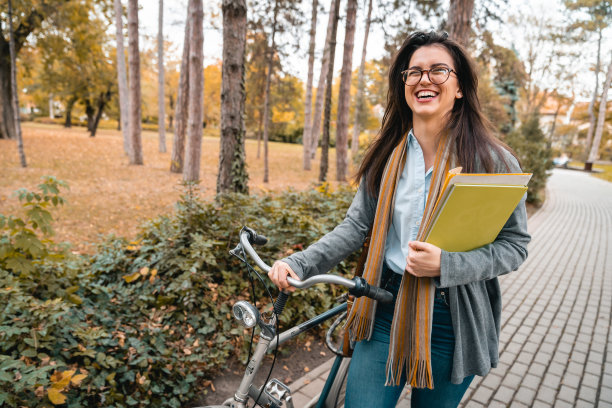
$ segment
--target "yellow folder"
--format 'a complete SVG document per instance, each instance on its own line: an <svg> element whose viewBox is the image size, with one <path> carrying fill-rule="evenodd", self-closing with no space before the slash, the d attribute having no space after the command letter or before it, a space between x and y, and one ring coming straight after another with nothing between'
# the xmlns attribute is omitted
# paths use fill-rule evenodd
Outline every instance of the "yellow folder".
<svg viewBox="0 0 612 408"><path fill-rule="evenodd" d="M425 242L433 244L449 252L459 252L472 250L493 242L527 190L526 185L532 174L451 174L447 179L442 193L438 202L426 227ZM469 181L472 183L457 182L455 181ZM505 184L495 184L500 182Z"/></svg>

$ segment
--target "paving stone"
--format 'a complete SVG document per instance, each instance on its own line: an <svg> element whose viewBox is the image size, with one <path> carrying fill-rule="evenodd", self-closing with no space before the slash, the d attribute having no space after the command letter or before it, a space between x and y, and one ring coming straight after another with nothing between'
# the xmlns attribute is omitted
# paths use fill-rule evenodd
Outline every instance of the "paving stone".
<svg viewBox="0 0 612 408"><path fill-rule="evenodd" d="M612 403L612 388L610 387L606 384L607 385L602 386L600 390L599 397L600 401L604 401L610 403Z"/></svg>
<svg viewBox="0 0 612 408"><path fill-rule="evenodd" d="M540 400L535 400L532 406L532 408L551 408L553 405L551 403Z"/></svg>
<svg viewBox="0 0 612 408"><path fill-rule="evenodd" d="M568 365L567 367L567 371L572 373L581 375L583 373L584 369L585 366L583 364L579 364L575 362L571 361Z"/></svg>
<svg viewBox="0 0 612 408"><path fill-rule="evenodd" d="M605 343L596 342L595 339L592 343L591 341L591 352L595 352L603 354L605 351Z"/></svg>
<svg viewBox="0 0 612 408"><path fill-rule="evenodd" d="M536 391L523 386L518 389L518 390L514 397L514 399L512 405L515 406L515 401L517 401L526 405L527 406L531 406L534 400L536 395Z"/></svg>
<svg viewBox="0 0 612 408"><path fill-rule="evenodd" d="M551 387L544 385L538 389L536 396L537 394L537 399L542 401L551 402L555 400L556 392L556 387Z"/></svg>
<svg viewBox="0 0 612 408"><path fill-rule="evenodd" d="M558 394L558 398L565 401L569 402L573 402L575 400L577 391L576 389L565 385L562 385L559 390Z"/></svg>
<svg viewBox="0 0 612 408"><path fill-rule="evenodd" d="M510 372L519 376L520 377L524 377L525 373L526 374L529 367L528 365L523 363L517 362L516 362L510 367Z"/></svg>
<svg viewBox="0 0 612 408"><path fill-rule="evenodd" d="M309 401L310 402L312 399L312 397L310 397L300 392L296 392L298 393L292 394L292 396L293 402L295 407L305 407Z"/></svg>
<svg viewBox="0 0 612 408"><path fill-rule="evenodd" d="M587 386L583 384L579 389L578 396L579 398L592 403L595 403L597 398L597 389L592 387Z"/></svg>
<svg viewBox="0 0 612 408"><path fill-rule="evenodd" d="M564 352L560 351L557 350L553 357L553 361L561 364L564 365L568 362L569 358L569 353Z"/></svg>
<svg viewBox="0 0 612 408"><path fill-rule="evenodd" d="M600 363L604 361L604 357L603 353L600 353L596 351L591 350L588 355L587 361L592 362Z"/></svg>
<svg viewBox="0 0 612 408"><path fill-rule="evenodd" d="M320 393L325 383L321 378L314 378L309 384L305 386L300 389L300 392L307 396L313 397Z"/></svg>
<svg viewBox="0 0 612 408"><path fill-rule="evenodd" d="M548 353L541 350L534 356L534 362L539 363L544 365L548 365L552 358L552 353Z"/></svg>
<svg viewBox="0 0 612 408"><path fill-rule="evenodd" d="M493 400L489 405L489 407L487 408L506 408L508 404L497 400Z"/></svg>
<svg viewBox="0 0 612 408"><path fill-rule="evenodd" d="M603 401L599 401L597 407L600 408L612 408L612 403Z"/></svg>
<svg viewBox="0 0 612 408"><path fill-rule="evenodd" d="M515 374L511 372L506 375L502 380L502 384L513 389L516 389L521 385L523 378L522 376Z"/></svg>
<svg viewBox="0 0 612 408"><path fill-rule="evenodd" d="M557 408L574 408L574 407L573 403L566 402L561 400L556 400L554 404L554 407Z"/></svg>
<svg viewBox="0 0 612 408"><path fill-rule="evenodd" d="M556 362L552 362L548 367L548 372L556 375L561 376L563 375L565 370L565 366L563 364Z"/></svg>
<svg viewBox="0 0 612 408"><path fill-rule="evenodd" d="M494 399L502 402L506 404L510 403L514 394L514 389L501 385L497 390L494 396Z"/></svg>
<svg viewBox="0 0 612 408"><path fill-rule="evenodd" d="M581 378L579 375L574 374L567 372L563 376L562 380L562 384L569 386L573 388L578 388L580 384Z"/></svg>
<svg viewBox="0 0 612 408"><path fill-rule="evenodd" d="M599 383L600 375L596 375L588 373L585 373L582 380L582 384L585 384L589 386L596 387L597 387Z"/></svg>
<svg viewBox="0 0 612 408"><path fill-rule="evenodd" d="M532 389L537 390L540 385L542 378L534 375L532 374L527 374L524 378L522 382L522 385Z"/></svg>
<svg viewBox="0 0 612 408"><path fill-rule="evenodd" d="M465 408L483 408L487 406L472 400L469 400L465 405L464 404Z"/></svg>
<svg viewBox="0 0 612 408"><path fill-rule="evenodd" d="M523 351L517 357L517 362L528 365L532 363L534 358L534 354L529 352Z"/></svg>
<svg viewBox="0 0 612 408"><path fill-rule="evenodd" d="M569 355L569 353L571 353L573 346L571 343L568 343L564 341L561 341L557 346L556 350L557 352L561 352Z"/></svg>
<svg viewBox="0 0 612 408"><path fill-rule="evenodd" d="M590 408L594 407L594 403L579 399L579 400L576 401L574 407L577 408Z"/></svg>
<svg viewBox="0 0 612 408"><path fill-rule="evenodd" d="M532 363L534 364L531 364L528 370L528 373L541 377L543 376L546 370L546 365L537 363Z"/></svg>
<svg viewBox="0 0 612 408"><path fill-rule="evenodd" d="M542 383L544 385L554 389L557 389L561 383L561 376L551 373L547 373L544 377Z"/></svg>
<svg viewBox="0 0 612 408"><path fill-rule="evenodd" d="M588 361L585 367L585 372L597 375L600 375L602 366L601 362Z"/></svg>
<svg viewBox="0 0 612 408"><path fill-rule="evenodd" d="M586 362L587 354L585 353L574 351L571 355L570 360L578 363L583 364Z"/></svg>
<svg viewBox="0 0 612 408"><path fill-rule="evenodd" d="M493 373L488 373L484 378L481 384L483 386L493 389L495 389L499 387L502 381L502 377Z"/></svg>
<svg viewBox="0 0 612 408"><path fill-rule="evenodd" d="M528 353L535 354L537 351L539 347L539 343L536 343L530 335L530 341L529 339L525 345L524 344L523 351L524 353Z"/></svg>
<svg viewBox="0 0 612 408"><path fill-rule="evenodd" d="M488 403L495 391L494 389L483 386L480 386L476 391L471 397L470 399L472 400L486 405Z"/></svg>

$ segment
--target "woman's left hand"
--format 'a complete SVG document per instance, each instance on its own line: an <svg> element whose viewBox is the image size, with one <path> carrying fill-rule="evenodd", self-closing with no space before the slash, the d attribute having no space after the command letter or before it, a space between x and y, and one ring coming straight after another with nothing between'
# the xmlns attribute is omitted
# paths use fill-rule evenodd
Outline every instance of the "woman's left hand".
<svg viewBox="0 0 612 408"><path fill-rule="evenodd" d="M410 249L407 261L406 271L415 276L420 277L436 277L440 276L441 252L440 248L431 244L419 241L412 241L408 243Z"/></svg>

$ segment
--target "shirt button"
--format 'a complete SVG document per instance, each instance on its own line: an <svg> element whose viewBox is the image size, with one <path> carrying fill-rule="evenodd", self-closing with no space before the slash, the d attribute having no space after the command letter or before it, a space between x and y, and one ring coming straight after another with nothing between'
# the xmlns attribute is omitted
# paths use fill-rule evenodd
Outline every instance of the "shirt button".
<svg viewBox="0 0 612 408"><path fill-rule="evenodd" d="M420 226L421 222L420 220L415 223L416 226Z"/></svg>

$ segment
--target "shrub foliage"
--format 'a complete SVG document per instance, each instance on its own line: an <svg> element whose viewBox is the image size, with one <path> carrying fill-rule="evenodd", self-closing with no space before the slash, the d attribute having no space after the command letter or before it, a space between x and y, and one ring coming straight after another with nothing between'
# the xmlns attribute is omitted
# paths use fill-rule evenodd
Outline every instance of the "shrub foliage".
<svg viewBox="0 0 612 408"><path fill-rule="evenodd" d="M49 407L53 404L71 407L92 406L108 407L183 406L196 399L215 372L224 366L230 356L240 356L244 351L243 339L249 335L231 319L230 310L234 300L249 298L250 286L246 269L227 253L237 242L241 225L248 225L269 237L270 241L260 252L263 259L272 260L308 245L341 221L354 193L350 188L332 192L325 186L308 192L289 192L259 196L225 195L210 203L199 201L192 186L186 189L174 215L158 218L147 223L135 241L114 237L107 239L92 256L75 256L50 240L52 217L47 207L63 203L58 192L63 183L47 177L40 187L41 193L19 192L27 213L25 217L0 216L0 406ZM293 294L281 319L283 325L294 324L329 308L338 289L322 286ZM255 287L260 307L268 302L261 284ZM342 274L351 268L352 259L338 266Z"/></svg>

